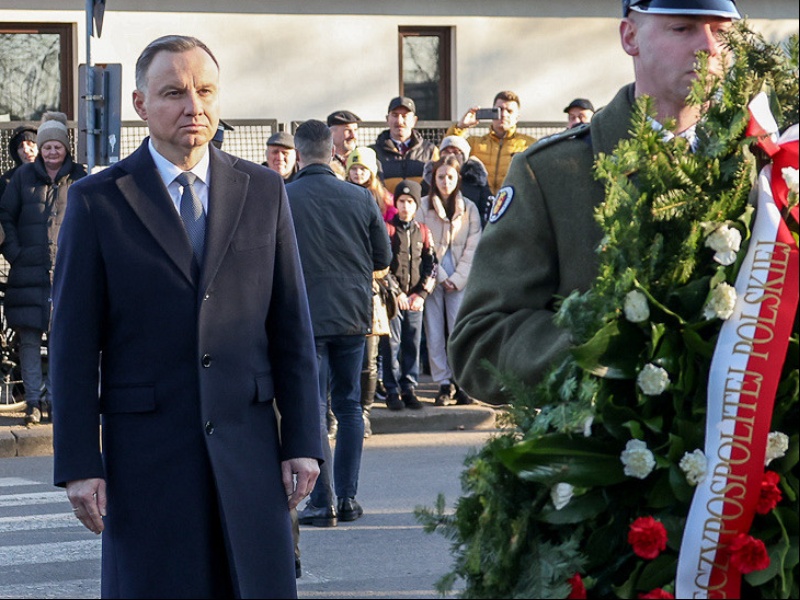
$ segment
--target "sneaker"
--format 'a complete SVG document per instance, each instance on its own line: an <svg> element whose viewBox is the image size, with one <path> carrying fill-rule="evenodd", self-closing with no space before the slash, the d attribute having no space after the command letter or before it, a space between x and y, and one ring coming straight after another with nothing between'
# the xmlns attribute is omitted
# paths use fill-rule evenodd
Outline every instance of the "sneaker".
<svg viewBox="0 0 800 600"><path fill-rule="evenodd" d="M401 397L402 401L406 408L411 409L423 409L423 404L419 400L413 391L408 391L403 393Z"/></svg>
<svg viewBox="0 0 800 600"><path fill-rule="evenodd" d="M395 393L388 393L386 399L386 404L388 409L394 411L398 411L403 409L405 405L401 399L399 394Z"/></svg>
<svg viewBox="0 0 800 600"><path fill-rule="evenodd" d="M453 393L452 386L449 384L441 384L434 403L436 407L437 406L446 406L452 397Z"/></svg>
<svg viewBox="0 0 800 600"><path fill-rule="evenodd" d="M339 520L346 522L355 521L363 515L363 509L355 499L355 498L350 497L340 499L338 505L338 510Z"/></svg>

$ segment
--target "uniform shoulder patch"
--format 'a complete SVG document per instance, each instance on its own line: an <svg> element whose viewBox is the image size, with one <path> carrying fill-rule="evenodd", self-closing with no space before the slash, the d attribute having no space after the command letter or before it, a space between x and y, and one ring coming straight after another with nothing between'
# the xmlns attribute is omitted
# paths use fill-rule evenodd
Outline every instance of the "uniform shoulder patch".
<svg viewBox="0 0 800 600"><path fill-rule="evenodd" d="M489 223L494 223L498 221L508 209L513 199L515 191L513 186L505 186L500 189L493 202L488 219Z"/></svg>

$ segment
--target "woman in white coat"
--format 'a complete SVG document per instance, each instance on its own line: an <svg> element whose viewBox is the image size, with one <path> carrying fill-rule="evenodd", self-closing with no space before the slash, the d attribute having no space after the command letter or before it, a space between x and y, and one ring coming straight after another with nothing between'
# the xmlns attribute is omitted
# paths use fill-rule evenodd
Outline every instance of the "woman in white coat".
<svg viewBox="0 0 800 600"><path fill-rule="evenodd" d="M463 197L460 191L461 186L460 163L454 156L444 156L435 163L432 170L430 194L422 198L416 220L426 225L431 230L438 264L436 275L437 284L433 292L426 298L424 310L424 324L432 379L440 385L435 403L438 407L446 405L450 399L455 398L457 404L470 404L473 400L455 383L447 358L446 348L448 335L452 331L481 233L481 223L478 208L472 201Z"/></svg>

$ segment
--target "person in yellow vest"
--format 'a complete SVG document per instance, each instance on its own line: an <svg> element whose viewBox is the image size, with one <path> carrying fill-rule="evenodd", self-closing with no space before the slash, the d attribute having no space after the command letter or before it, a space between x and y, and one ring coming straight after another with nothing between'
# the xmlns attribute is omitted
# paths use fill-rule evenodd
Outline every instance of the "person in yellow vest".
<svg viewBox="0 0 800 600"><path fill-rule="evenodd" d="M493 102L493 107L500 108L500 118L492 120L489 133L481 136L472 136L466 137L471 149L471 156L479 159L486 166L489 176L489 186L493 195L497 193L509 168L513 156L537 141L536 138L517 132L517 125L521 103L518 95L512 91L505 90L497 93ZM480 124L477 116L478 106L474 106L467 111L460 121L447 130L446 135L465 135L470 127Z"/></svg>

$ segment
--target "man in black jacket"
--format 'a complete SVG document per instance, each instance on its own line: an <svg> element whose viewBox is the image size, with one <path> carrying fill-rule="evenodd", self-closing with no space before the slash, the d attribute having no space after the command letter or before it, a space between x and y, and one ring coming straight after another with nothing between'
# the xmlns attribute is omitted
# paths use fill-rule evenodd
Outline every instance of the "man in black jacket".
<svg viewBox="0 0 800 600"><path fill-rule="evenodd" d="M364 430L360 392L360 381L366 335L372 327L372 271L387 269L392 259L387 232L379 209L371 193L366 189L338 179L329 165L333 148L331 131L322 121L308 120L295 131L295 144L301 169L286 188L294 220L307 291L319 366L321 434L325 458L319 478L305 508L298 513L300 523L324 527L334 527L338 521L354 521L364 513L356 499ZM339 423L333 470L326 428L327 394L329 383L332 409ZM339 501L335 506L334 490Z"/></svg>
<svg viewBox="0 0 800 600"><path fill-rule="evenodd" d="M435 144L427 140L414 128L417 122L416 109L413 99L406 97L395 97L389 103L387 118L388 129L382 132L371 147L376 152L381 168L384 185L391 191L403 179L409 179L420 183L426 162L439 159L439 151Z"/></svg>

